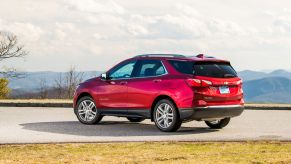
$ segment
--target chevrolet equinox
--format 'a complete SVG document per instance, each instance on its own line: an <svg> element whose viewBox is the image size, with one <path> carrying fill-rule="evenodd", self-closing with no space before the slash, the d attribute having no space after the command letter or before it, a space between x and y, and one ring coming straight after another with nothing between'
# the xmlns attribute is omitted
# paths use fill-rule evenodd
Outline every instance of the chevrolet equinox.
<svg viewBox="0 0 291 164"><path fill-rule="evenodd" d="M131 122L140 122L146 119L153 121L158 129L165 132L177 131L183 122L194 120L199 121L204 121L211 128L220 129L226 126L232 117L238 116L244 111L244 104L242 86L242 81L228 61L206 56L202 54L195 56L188 56L169 54L149 54L145 55L139 55L121 62L100 76L86 81L80 84L77 88L74 97L74 111L79 121L84 124L98 124L104 116L112 116L125 117Z"/></svg>

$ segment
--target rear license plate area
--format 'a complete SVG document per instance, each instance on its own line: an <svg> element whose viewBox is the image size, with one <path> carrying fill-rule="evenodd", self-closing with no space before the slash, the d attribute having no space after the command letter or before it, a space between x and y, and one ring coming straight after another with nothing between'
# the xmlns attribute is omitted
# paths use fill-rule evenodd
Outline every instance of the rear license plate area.
<svg viewBox="0 0 291 164"><path fill-rule="evenodd" d="M230 92L229 87L227 86L220 86L219 89L220 94L229 94Z"/></svg>

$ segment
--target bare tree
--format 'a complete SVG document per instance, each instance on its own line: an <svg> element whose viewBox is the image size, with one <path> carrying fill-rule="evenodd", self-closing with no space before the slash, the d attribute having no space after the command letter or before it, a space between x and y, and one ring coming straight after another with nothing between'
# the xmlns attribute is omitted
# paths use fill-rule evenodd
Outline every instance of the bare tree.
<svg viewBox="0 0 291 164"><path fill-rule="evenodd" d="M19 45L18 42L17 36L13 34L10 33L0 32L0 61L4 60L5 59L17 57L22 57L28 54L27 53L23 48L23 45Z"/></svg>
<svg viewBox="0 0 291 164"><path fill-rule="evenodd" d="M63 74L60 74L58 78L55 81L55 88L57 92L58 98L72 98L75 90L78 84L82 82L84 74L85 73L79 72L78 73L73 65L69 70L69 71Z"/></svg>
<svg viewBox="0 0 291 164"><path fill-rule="evenodd" d="M80 82L82 82L84 74L85 73L79 72L77 72L74 66L71 66L71 67L67 73L66 72L65 78L65 82L66 94L67 92L66 98L72 98L75 90L77 86Z"/></svg>
<svg viewBox="0 0 291 164"><path fill-rule="evenodd" d="M11 33L5 32L1 32L0 30L0 61L2 61L6 59L13 58L22 57L28 54L28 52L24 50L24 46L19 44L18 41L17 36ZM23 75L15 72L17 71L13 68L7 68L2 71L0 71L0 74L5 77L19 77Z"/></svg>
<svg viewBox="0 0 291 164"><path fill-rule="evenodd" d="M48 88L49 90L46 79L43 77L41 79L40 77L39 86L39 90L38 94L39 92L39 96L41 99L45 99L48 98Z"/></svg>
<svg viewBox="0 0 291 164"><path fill-rule="evenodd" d="M64 83L62 74L61 72L56 80L55 78L55 87L54 87L56 91L57 95L58 100L59 99L64 98Z"/></svg>

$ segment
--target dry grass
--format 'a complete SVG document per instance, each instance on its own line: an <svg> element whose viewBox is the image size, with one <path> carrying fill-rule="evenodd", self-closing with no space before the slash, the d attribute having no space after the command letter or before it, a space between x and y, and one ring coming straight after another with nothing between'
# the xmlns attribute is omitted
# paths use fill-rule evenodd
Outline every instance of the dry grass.
<svg viewBox="0 0 291 164"><path fill-rule="evenodd" d="M1 99L0 102L1 104L1 102L4 103L72 103L73 100L67 99Z"/></svg>
<svg viewBox="0 0 291 164"><path fill-rule="evenodd" d="M280 163L291 163L291 143L271 142L265 142L223 143L194 143L164 142L160 143L156 142L141 142L137 143L113 143L79 144L43 144L21 145L0 145L0 163L154 163L207 163Z"/></svg>
<svg viewBox="0 0 291 164"><path fill-rule="evenodd" d="M247 103L249 104L245 104L245 106L250 106L251 107L255 106L260 107L291 107L291 104L279 104L265 103L260 103L262 104L256 103Z"/></svg>

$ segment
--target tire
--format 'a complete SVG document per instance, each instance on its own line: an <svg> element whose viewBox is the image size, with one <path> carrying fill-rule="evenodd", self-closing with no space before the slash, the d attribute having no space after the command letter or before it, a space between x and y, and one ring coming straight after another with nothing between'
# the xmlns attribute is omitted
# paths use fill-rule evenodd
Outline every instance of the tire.
<svg viewBox="0 0 291 164"><path fill-rule="evenodd" d="M144 118L134 117L127 117L127 119L131 122L135 122L135 123L144 121L145 119Z"/></svg>
<svg viewBox="0 0 291 164"><path fill-rule="evenodd" d="M212 129L221 129L228 125L229 121L230 123L230 118L224 118L224 119L212 121L205 121L206 124Z"/></svg>
<svg viewBox="0 0 291 164"><path fill-rule="evenodd" d="M75 113L79 121L84 124L90 125L99 123L102 119L103 117L104 116L100 115L100 111L97 109L94 101L91 97L87 96L83 97L77 102L77 105L74 110L75 110Z"/></svg>
<svg viewBox="0 0 291 164"><path fill-rule="evenodd" d="M153 115L154 120L156 127L160 130L164 132L174 132L178 130L181 126L182 122L180 119L178 111L176 107L173 103L173 102L167 99L163 99L163 100L158 101L154 108ZM173 121L170 121L171 120Z"/></svg>

